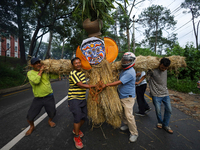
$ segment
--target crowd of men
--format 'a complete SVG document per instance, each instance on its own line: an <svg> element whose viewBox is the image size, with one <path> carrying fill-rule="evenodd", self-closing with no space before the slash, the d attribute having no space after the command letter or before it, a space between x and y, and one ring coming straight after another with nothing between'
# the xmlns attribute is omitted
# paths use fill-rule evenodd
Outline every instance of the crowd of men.
<svg viewBox="0 0 200 150"><path fill-rule="evenodd" d="M158 129L163 129L172 135L173 132L169 125L170 118L172 110L168 91L167 86L167 70L170 64L170 60L167 58L163 58L161 59L159 67L153 70L149 70L146 74L144 71L136 73L133 67L135 65L136 57L132 52L126 52L123 56L121 60L122 70L119 76L119 80L112 83L108 83L103 85L103 89L109 86L118 86L118 92L121 103L123 110L122 126L119 128L123 131L129 129L130 133L130 137L129 138L130 142L135 142L138 137L138 132L135 120L133 113L133 107L137 99L138 107L139 111L134 114L142 117L147 115L147 113L153 108L150 108L144 97L144 94L147 87L147 81L149 82L150 94L152 98L155 109L157 120L158 121L156 125ZM33 131L35 129L34 122L35 117L39 114L43 106L49 117L48 123L50 127L55 127L56 125L52 120L56 113L55 102L48 74L44 72L44 67L38 58L31 58L31 65L33 69L27 73L28 78L33 90L34 98L31 105L27 115L27 120L30 126L29 130L26 132L26 136L30 135ZM70 83L68 94L68 105L69 109L73 115L74 119L73 124L73 131L74 135L73 139L75 143L76 148L80 149L84 147L81 139L84 135L80 129L81 127L87 119L87 108L86 93L86 89L91 88L97 85L88 85L86 82L85 74L82 70L80 58L76 57L71 60L73 68L69 75L69 85ZM161 109L161 103L164 103L165 109L164 115L162 118Z"/></svg>

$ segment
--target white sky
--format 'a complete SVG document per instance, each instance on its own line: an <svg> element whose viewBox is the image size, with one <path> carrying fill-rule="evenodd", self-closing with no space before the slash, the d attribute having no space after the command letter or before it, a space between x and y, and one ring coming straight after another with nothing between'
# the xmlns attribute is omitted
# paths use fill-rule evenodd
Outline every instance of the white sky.
<svg viewBox="0 0 200 150"><path fill-rule="evenodd" d="M131 19L133 15L135 15L135 19L138 19L138 15L146 8L152 5L152 4L157 5L161 5L171 10L171 14L175 16L175 20L177 21L174 32L177 33L178 43L179 41L180 46L184 47L187 43L188 42L193 42L195 47L195 40L192 23L191 18L191 14L182 14L184 13L182 12L187 10L179 7L184 0L146 0L146 1L139 4L132 10ZM139 29L137 30L135 30L135 36L136 42L139 42L144 38L143 35L144 30L140 24L139 26L136 22L135 24L135 28ZM48 42L49 37L49 33L48 33L44 36L43 41L44 42ZM136 2L142 1L140 0L136 0ZM131 36L132 34L132 28L131 30ZM199 34L199 38L200 40L200 36ZM129 3L131 3L130 0Z"/></svg>
<svg viewBox="0 0 200 150"><path fill-rule="evenodd" d="M184 0L150 0L152 1L146 0L146 1L141 3L138 6L137 4L137 9L134 9L133 14L137 15L136 16L135 19L138 19L138 15L146 8L152 5L152 4L157 5L161 5L166 8L171 10L171 14L175 16L175 21L177 21L176 27L174 31L173 32L177 33L178 43L179 41L180 46L184 47L187 43L188 42L193 42L195 47L195 40L192 23L191 18L191 14L182 14L184 13L182 12L187 10L179 7ZM135 29L135 34L136 42L140 42L141 41L143 37L143 33L136 30ZM141 26L136 23L135 22L135 27L139 29L141 31L143 31ZM136 0L138 1L140 0ZM199 37L200 39L200 36Z"/></svg>

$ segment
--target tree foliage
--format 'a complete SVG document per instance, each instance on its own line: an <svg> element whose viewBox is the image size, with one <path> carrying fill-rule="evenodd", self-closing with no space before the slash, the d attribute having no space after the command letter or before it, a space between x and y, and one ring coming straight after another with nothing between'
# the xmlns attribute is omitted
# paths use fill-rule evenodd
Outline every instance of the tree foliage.
<svg viewBox="0 0 200 150"><path fill-rule="evenodd" d="M177 55L184 56L186 59L187 66L186 68L182 68L179 70L180 72L178 77L182 79L185 78L189 78L190 80L194 80L198 78L200 75L200 51L197 50L192 43L190 44L188 43L185 47L185 48L180 47L180 46L177 42L172 49L167 49L167 55Z"/></svg>
<svg viewBox="0 0 200 150"><path fill-rule="evenodd" d="M190 10L186 12L189 13L191 13L192 17L193 29L196 41L196 48L198 49L199 42L198 39L198 33L200 21L199 19L196 26L195 23L195 19L197 19L200 15L200 0L185 0L181 5L182 8L188 9Z"/></svg>
<svg viewBox="0 0 200 150"><path fill-rule="evenodd" d="M176 39L176 35L169 35L168 37L164 38L163 31L166 30L173 29L176 24L176 21L174 20L174 16L172 16L170 10L162 6L156 5L152 5L144 10L139 16L139 21L145 29L145 34L144 32L145 38L143 41L143 43L147 43L147 44L152 50L154 47L155 54L157 51L157 47L161 47L162 50L163 45L170 45L171 47L171 42L173 43Z"/></svg>

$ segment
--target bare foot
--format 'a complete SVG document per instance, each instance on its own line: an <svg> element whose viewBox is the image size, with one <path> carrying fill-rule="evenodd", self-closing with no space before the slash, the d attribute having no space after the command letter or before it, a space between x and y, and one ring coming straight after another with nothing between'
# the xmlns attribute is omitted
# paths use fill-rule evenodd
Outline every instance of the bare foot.
<svg viewBox="0 0 200 150"><path fill-rule="evenodd" d="M56 124L54 122L50 121L48 121L48 122L50 126L51 128L52 126L52 128L56 126Z"/></svg>
<svg viewBox="0 0 200 150"><path fill-rule="evenodd" d="M30 126L29 130L26 132L25 136L29 136L33 131L35 128L34 126Z"/></svg>

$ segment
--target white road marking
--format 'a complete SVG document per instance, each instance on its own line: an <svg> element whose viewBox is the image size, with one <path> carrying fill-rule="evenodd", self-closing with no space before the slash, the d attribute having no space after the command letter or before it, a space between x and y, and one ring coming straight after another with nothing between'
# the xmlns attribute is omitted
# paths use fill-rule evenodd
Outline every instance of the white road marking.
<svg viewBox="0 0 200 150"><path fill-rule="evenodd" d="M1 150L8 150L10 149L18 142L24 137L26 132L28 131L29 127L29 126L25 129L19 134L8 143L3 147L2 146ZM44 113L42 116L35 121L34 120L34 125L37 126L41 121L45 119L46 116L47 118L47 113ZM68 96L68 95L65 97L56 104L56 108L62 104L63 102L67 100Z"/></svg>

